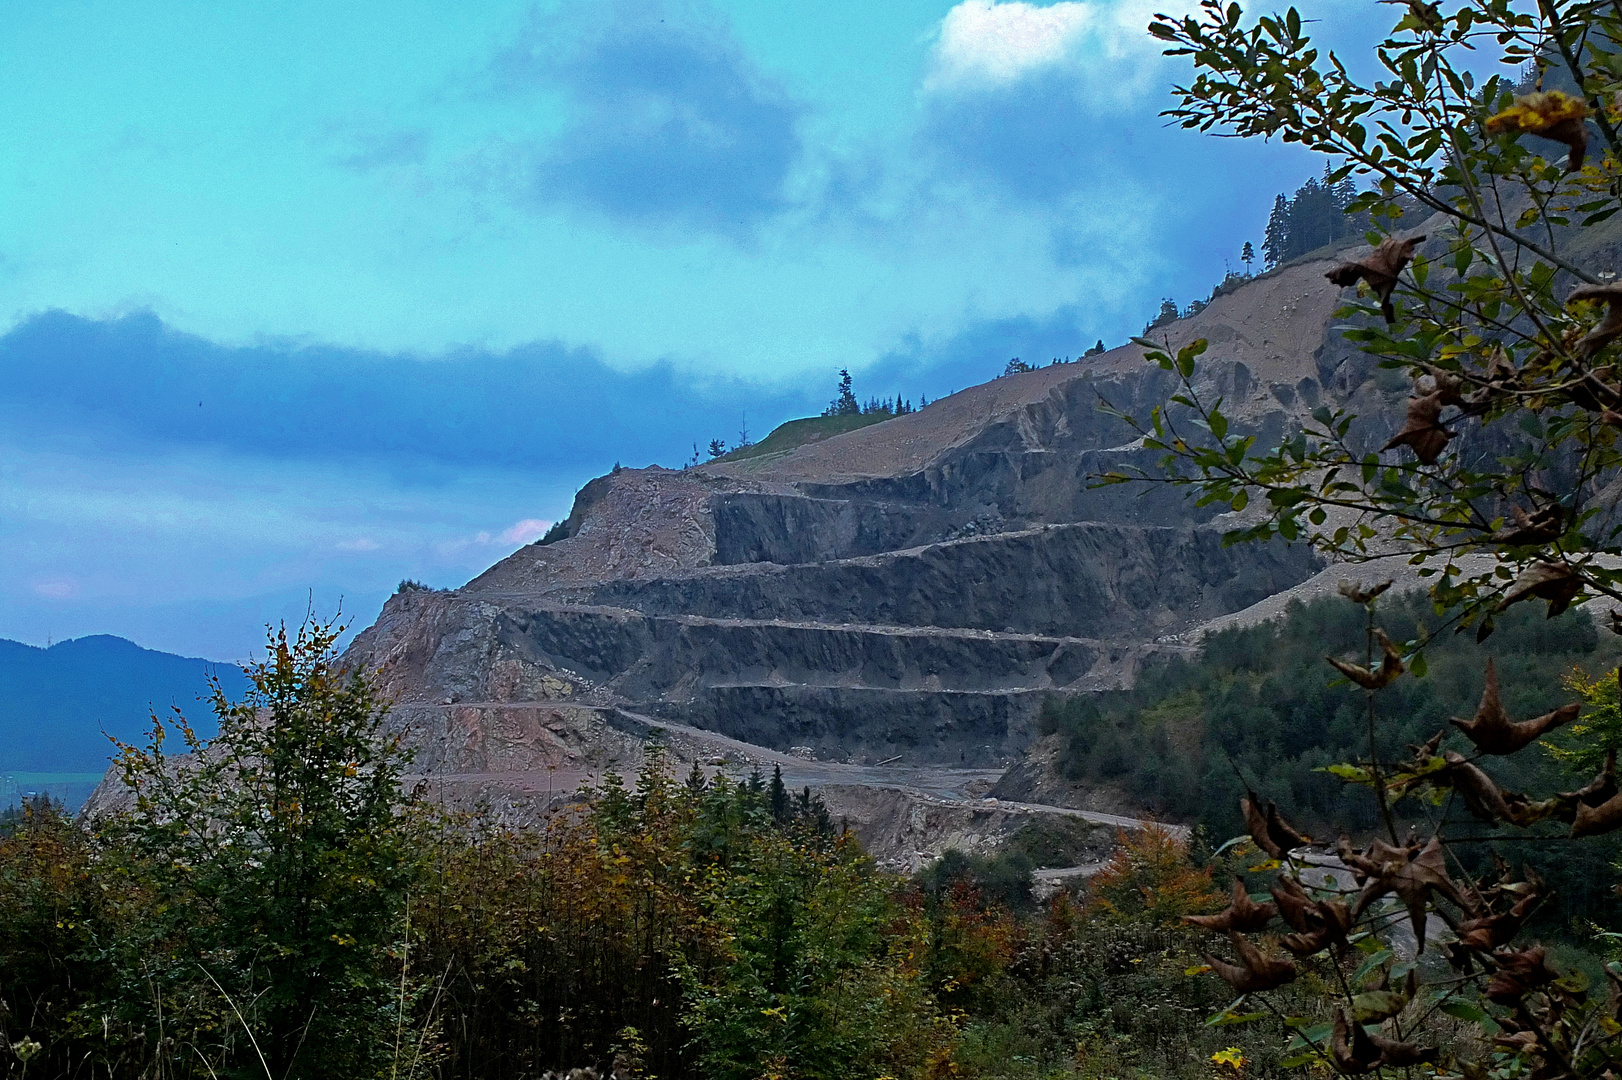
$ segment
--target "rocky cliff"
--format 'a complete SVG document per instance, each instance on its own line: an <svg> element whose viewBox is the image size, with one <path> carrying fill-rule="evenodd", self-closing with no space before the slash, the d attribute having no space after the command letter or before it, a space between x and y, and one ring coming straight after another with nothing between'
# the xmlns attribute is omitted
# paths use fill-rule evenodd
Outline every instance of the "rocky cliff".
<svg viewBox="0 0 1622 1080"><path fill-rule="evenodd" d="M581 490L561 541L525 547L458 590L400 592L350 650L356 660L381 665L426 770L458 774L570 768L584 760L588 720L613 712L698 728L828 761L981 767L1009 761L1033 741L1032 721L1044 695L1120 684L1150 652L1178 648L1190 629L1299 583L1318 569L1301 546L1220 546L1221 527L1171 488L1089 488L1089 476L1147 458L1127 427L1099 410L1100 399L1140 416L1168 396L1171 378L1129 346L1082 361L999 378L909 414L789 451L684 470L618 470ZM1199 390L1222 399L1236 426L1273 438L1322 401L1351 402L1378 427L1399 416L1406 380L1389 384L1329 328L1341 294L1323 281L1326 262L1306 262L1260 278L1163 331L1174 347L1198 336L1210 341Z"/></svg>

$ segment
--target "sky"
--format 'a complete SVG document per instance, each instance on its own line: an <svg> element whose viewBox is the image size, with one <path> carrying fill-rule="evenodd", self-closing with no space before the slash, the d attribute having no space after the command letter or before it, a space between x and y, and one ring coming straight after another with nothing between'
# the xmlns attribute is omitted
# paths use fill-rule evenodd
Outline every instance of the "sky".
<svg viewBox="0 0 1622 1080"><path fill-rule="evenodd" d="M401 578L458 586L566 515L574 490L615 464L680 466L694 446L820 411L846 368L860 396L937 397L996 375L1012 356L1041 363L1136 334L1165 298L1202 298L1261 233L1273 199L1323 168L1301 150L1169 129L1158 115L1187 69L1143 33L1156 6L1137 0L1071 0L1045 5L990 0L457 2L426 0L226 4L163 0L39 0L12 8L0 46L0 168L0 636L36 644L99 632L211 660L246 657L271 621L339 611L365 626ZM1330 41L1355 41L1390 21L1383 9L1347 1L1320 12Z"/></svg>

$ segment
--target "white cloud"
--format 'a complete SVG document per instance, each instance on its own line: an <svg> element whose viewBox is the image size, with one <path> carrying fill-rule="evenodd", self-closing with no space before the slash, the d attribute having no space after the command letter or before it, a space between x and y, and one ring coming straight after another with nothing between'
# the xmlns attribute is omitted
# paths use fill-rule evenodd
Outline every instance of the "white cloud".
<svg viewBox="0 0 1622 1080"><path fill-rule="evenodd" d="M1139 0L1105 3L1066 0L1042 7L1022 0L962 0L943 17L934 49L932 69L925 80L925 90L1006 85L1043 69L1096 56L1118 61L1127 53L1153 49L1146 28L1151 9Z"/></svg>
<svg viewBox="0 0 1622 1080"><path fill-rule="evenodd" d="M998 83L1011 82L1032 71L1064 60L1098 15L1090 4L1067 0L1043 8L1020 0L1000 4L988 0L966 0L952 8L942 20L934 57L935 65L926 86L979 82Z"/></svg>
<svg viewBox="0 0 1622 1080"><path fill-rule="evenodd" d="M73 577L66 575L49 575L35 579L32 590L39 596L53 600L68 600L76 598L80 592L78 582Z"/></svg>

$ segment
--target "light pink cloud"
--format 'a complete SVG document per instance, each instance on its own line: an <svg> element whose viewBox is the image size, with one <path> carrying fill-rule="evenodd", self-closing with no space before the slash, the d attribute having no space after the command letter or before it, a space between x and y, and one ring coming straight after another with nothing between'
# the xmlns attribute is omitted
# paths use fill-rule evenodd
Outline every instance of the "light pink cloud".
<svg viewBox="0 0 1622 1080"><path fill-rule="evenodd" d="M507 544L526 544L542 537L551 526L552 522L539 519L525 519L516 523L498 535L495 540Z"/></svg>

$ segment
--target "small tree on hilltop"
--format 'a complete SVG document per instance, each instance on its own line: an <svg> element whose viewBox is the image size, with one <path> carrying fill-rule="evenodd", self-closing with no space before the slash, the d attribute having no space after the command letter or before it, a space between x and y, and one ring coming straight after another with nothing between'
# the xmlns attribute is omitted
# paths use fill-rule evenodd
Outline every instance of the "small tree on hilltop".
<svg viewBox="0 0 1622 1080"><path fill-rule="evenodd" d="M1181 313L1175 301L1170 298L1164 298L1157 314L1145 327L1145 334L1177 321L1181 317Z"/></svg>
<svg viewBox="0 0 1622 1080"><path fill-rule="evenodd" d="M824 411L823 416L861 415L861 407L853 392L852 380L848 370L842 368L836 396Z"/></svg>
<svg viewBox="0 0 1622 1080"><path fill-rule="evenodd" d="M1251 272L1252 264L1255 258L1255 252L1251 241L1246 241L1243 246L1240 257L1242 262L1245 264L1247 277Z"/></svg>

